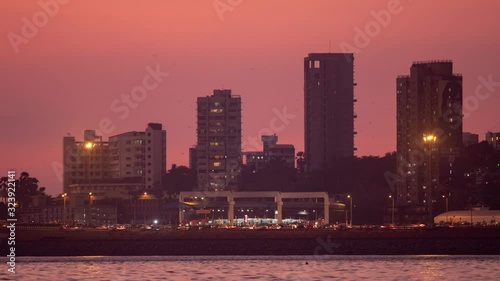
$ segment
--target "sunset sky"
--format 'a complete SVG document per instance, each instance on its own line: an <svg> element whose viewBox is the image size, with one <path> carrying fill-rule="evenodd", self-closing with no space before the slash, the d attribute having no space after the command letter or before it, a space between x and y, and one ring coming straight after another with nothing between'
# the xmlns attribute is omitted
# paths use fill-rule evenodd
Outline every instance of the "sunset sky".
<svg viewBox="0 0 500 281"><path fill-rule="evenodd" d="M161 122L167 130L167 165L188 165L188 150L196 141L196 97L210 95L214 89L227 88L243 98L243 147L246 151L259 149L246 143L270 126L271 120L286 107L286 113L296 115L277 132L280 143L293 143L298 151L303 151L303 58L310 52L342 52L341 44L355 46L355 96L358 100L354 107L358 117L355 121L357 155L382 155L396 149L396 76L407 74L413 61L446 59L454 61L454 72L463 74L464 95L470 115L464 122L464 131L477 132L482 140L486 131L500 131L500 84L481 88L482 100L473 97L482 77L500 83L500 16L500 1L414 1L409 0L351 1L279 1L259 0L151 1L112 1L43 0L39 1L0 1L0 101L1 105L0 118L0 175L5 176L8 170L25 171L38 178L51 195L62 191L59 168L62 161L62 138L69 134L81 141L84 129L99 129L99 122L105 118L111 120L114 129L103 137L133 130L144 131L148 122ZM125 115L111 108L113 102L123 105L120 101L122 95L129 95L134 87L142 85L148 67L170 73ZM369 27L368 42L360 42L356 33ZM391 19L378 23L373 14L391 14ZM40 3L50 3L48 16Z"/></svg>

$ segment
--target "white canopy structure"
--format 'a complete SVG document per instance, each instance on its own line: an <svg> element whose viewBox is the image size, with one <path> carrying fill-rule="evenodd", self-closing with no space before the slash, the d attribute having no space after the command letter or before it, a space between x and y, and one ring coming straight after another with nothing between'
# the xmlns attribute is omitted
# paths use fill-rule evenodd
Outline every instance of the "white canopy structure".
<svg viewBox="0 0 500 281"><path fill-rule="evenodd" d="M486 208L472 208L471 210L467 210L453 211L446 212L434 217L434 223L438 224L442 222L451 223L459 223L463 222L476 224L479 223L485 223L487 224L500 222L500 210L489 210Z"/></svg>

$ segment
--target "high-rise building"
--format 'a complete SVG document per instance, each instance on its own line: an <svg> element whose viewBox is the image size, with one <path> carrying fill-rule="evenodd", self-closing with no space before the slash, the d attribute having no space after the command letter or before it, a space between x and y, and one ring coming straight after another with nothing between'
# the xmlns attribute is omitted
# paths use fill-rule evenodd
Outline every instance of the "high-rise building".
<svg viewBox="0 0 500 281"><path fill-rule="evenodd" d="M230 190L236 190L240 181L242 161L241 152L241 96L231 95L231 90L227 89L214 90L212 96L198 97L197 102L197 133L196 156L198 187L201 190L211 190L215 191Z"/></svg>
<svg viewBox="0 0 500 281"><path fill-rule="evenodd" d="M398 76L397 83L397 165L400 177L396 186L396 199L399 217L397 221L407 223L427 223L439 211L444 211L444 204L441 197L460 184L462 175L458 159L460 155L462 146L462 76L453 73L453 66L451 61L429 61L427 62L414 62L411 67L409 76Z"/></svg>
<svg viewBox="0 0 500 281"><path fill-rule="evenodd" d="M197 153L196 146L192 146L194 147L189 148L189 168L195 170L197 169Z"/></svg>
<svg viewBox="0 0 500 281"><path fill-rule="evenodd" d="M485 136L485 140L496 150L500 150L500 132L487 132Z"/></svg>
<svg viewBox="0 0 500 281"><path fill-rule="evenodd" d="M101 136L97 136L95 130L84 130L84 141L76 141L75 137L69 136L63 138L63 192L70 193L69 186L77 184L81 186L99 183L112 183L113 181L138 182L142 183L146 189L161 185L163 177L166 171L166 131L162 129L162 124L149 123L145 131L141 132L132 131L109 137L109 141L103 141ZM84 189L89 191L89 186Z"/></svg>
<svg viewBox="0 0 500 281"><path fill-rule="evenodd" d="M305 155L307 171L317 170L331 164L335 161L354 157L354 119L356 115L354 111L354 85L354 55L347 53L313 53L304 58L304 81Z"/></svg>
<svg viewBox="0 0 500 281"><path fill-rule="evenodd" d="M478 144L479 137L478 134L474 134L469 132L463 132L462 137L462 142L464 147L470 146L470 145L474 144Z"/></svg>
<svg viewBox="0 0 500 281"><path fill-rule="evenodd" d="M148 189L161 186L164 174L166 173L166 130L162 130L162 124L156 123L149 123L145 131L145 140L144 138L145 146L144 177L146 190Z"/></svg>

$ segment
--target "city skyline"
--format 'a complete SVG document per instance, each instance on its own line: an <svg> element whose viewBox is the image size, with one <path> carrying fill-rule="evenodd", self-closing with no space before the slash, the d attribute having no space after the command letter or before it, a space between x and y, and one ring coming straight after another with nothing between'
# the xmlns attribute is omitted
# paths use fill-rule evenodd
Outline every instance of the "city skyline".
<svg viewBox="0 0 500 281"><path fill-rule="evenodd" d="M0 137L0 143L4 149L0 169L26 171L40 180L50 194L58 194L62 188L57 168L62 162L61 138L69 133L78 137L84 129L100 129L103 118L109 118L114 129L103 137L138 129L150 122L163 123L168 134L167 169L174 163L188 166L188 148L196 142L196 97L205 95L213 89L228 88L243 98L243 150L255 150L254 139L261 147L259 130L268 135L272 120L278 120L274 131L284 143L295 144L297 152L303 150L303 59L308 53L343 52L342 43L357 47L355 54L355 112L358 117L355 122L357 156L379 155L396 150L396 92L394 82L397 75L408 72L412 62L421 60L450 59L464 78L464 107L470 102L469 116L464 122L464 131L478 133L482 141L487 131L500 132L500 123L495 109L499 104L499 58L495 55L500 43L492 28L500 23L494 14L500 4L493 1L480 5L463 2L432 3L434 13L428 14L430 3L400 2L399 12L392 15L386 26L379 22L380 31L370 37L368 44L356 45L357 28L363 29L376 19L372 14L387 10L388 1L374 1L365 6L347 3L320 2L316 7L303 4L278 2L271 4L262 1L244 2L221 15L210 2L194 7L180 3L156 4L155 8L125 4L91 2L86 4L71 2L60 7L27 43L19 44L17 54L7 34L22 34L23 16L31 22L33 14L44 10L35 2L7 2L2 14L0 57L5 64L1 70L3 87L2 104L8 104L0 115L1 125L8 134ZM139 85L147 90L144 98L129 106L121 100L121 94L128 94ZM477 106L472 104L476 89L485 81L494 81L480 90L484 97L489 92L488 99L477 99ZM284 111L294 117L280 123ZM346 9L360 17L344 16ZM447 12L447 22L437 15ZM288 13L278 13L279 9L285 7ZM175 11L187 11L181 16L177 16ZM254 21L256 13L260 13L260 21ZM128 18L121 25L118 18ZM120 11L111 14L117 5ZM426 24L418 21L425 16Z"/></svg>

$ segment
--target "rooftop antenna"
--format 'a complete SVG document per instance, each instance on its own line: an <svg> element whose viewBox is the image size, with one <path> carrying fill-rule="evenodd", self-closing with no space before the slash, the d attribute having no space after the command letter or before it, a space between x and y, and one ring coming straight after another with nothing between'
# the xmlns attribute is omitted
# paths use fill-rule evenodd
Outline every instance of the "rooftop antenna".
<svg viewBox="0 0 500 281"><path fill-rule="evenodd" d="M329 42L329 53L331 53L331 39Z"/></svg>

